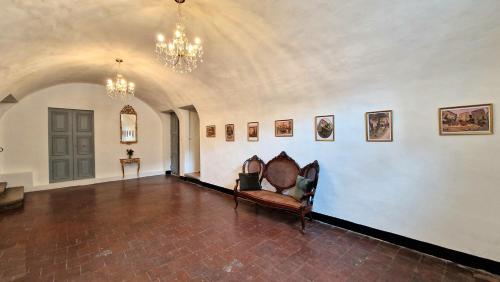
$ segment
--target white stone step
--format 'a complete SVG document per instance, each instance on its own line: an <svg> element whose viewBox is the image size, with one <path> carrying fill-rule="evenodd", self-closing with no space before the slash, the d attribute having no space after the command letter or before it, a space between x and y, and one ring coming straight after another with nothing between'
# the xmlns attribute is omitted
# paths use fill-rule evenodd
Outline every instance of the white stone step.
<svg viewBox="0 0 500 282"><path fill-rule="evenodd" d="M0 182L0 194L4 193L7 187L7 182Z"/></svg>
<svg viewBox="0 0 500 282"><path fill-rule="evenodd" d="M0 210L3 209L7 209L14 208L18 207L22 205L24 200L24 187L20 186L22 187L15 187L6 189L6 191L2 194L0 194Z"/></svg>

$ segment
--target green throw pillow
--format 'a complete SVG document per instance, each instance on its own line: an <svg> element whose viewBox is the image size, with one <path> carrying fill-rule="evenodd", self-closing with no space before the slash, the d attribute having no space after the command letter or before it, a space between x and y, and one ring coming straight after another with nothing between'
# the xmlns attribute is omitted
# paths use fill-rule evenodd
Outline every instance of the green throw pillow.
<svg viewBox="0 0 500 282"><path fill-rule="evenodd" d="M312 180L303 177L299 175L298 177L297 175L296 185L290 191L289 195L296 199L297 201L301 201L302 198L305 193L310 190L312 184Z"/></svg>

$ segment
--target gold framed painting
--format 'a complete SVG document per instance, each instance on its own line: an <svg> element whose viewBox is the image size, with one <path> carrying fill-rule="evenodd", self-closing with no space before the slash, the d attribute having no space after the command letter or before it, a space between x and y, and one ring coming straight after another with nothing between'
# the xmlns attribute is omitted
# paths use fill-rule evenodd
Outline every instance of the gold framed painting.
<svg viewBox="0 0 500 282"><path fill-rule="evenodd" d="M316 116L314 125L315 127L315 140L318 141L334 141L335 139L334 124L334 115L326 115L322 116Z"/></svg>
<svg viewBox="0 0 500 282"><path fill-rule="evenodd" d="M248 122L247 127L247 140L253 142L255 142L259 140L259 123L257 122Z"/></svg>
<svg viewBox="0 0 500 282"><path fill-rule="evenodd" d="M234 131L234 124L226 124L225 127L225 137L227 142L231 142L235 140Z"/></svg>
<svg viewBox="0 0 500 282"><path fill-rule="evenodd" d="M493 134L493 105L491 104L484 104L449 107L443 107L438 109L439 123L439 135L488 135Z"/></svg>
<svg viewBox="0 0 500 282"><path fill-rule="evenodd" d="M293 119L288 119L284 120L276 120L275 123L275 136L278 137L292 137L293 135Z"/></svg>
<svg viewBox="0 0 500 282"><path fill-rule="evenodd" d="M211 138L217 137L216 136L216 126L214 125L210 125L206 126L206 137Z"/></svg>
<svg viewBox="0 0 500 282"><path fill-rule="evenodd" d="M379 111L369 112L365 113L365 117L366 139L367 142L393 142L393 114L392 110L385 110L383 111Z"/></svg>

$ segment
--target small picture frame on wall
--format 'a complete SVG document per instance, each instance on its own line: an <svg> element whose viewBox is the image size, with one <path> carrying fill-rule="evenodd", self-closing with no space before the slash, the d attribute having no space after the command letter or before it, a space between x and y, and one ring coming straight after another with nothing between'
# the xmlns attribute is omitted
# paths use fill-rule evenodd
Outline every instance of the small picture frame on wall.
<svg viewBox="0 0 500 282"><path fill-rule="evenodd" d="M231 142L235 140L234 131L234 124L226 124L225 127L225 137L227 142Z"/></svg>
<svg viewBox="0 0 500 282"><path fill-rule="evenodd" d="M293 135L293 119L288 119L284 120L276 120L275 123L275 136L278 137L292 137Z"/></svg>
<svg viewBox="0 0 500 282"><path fill-rule="evenodd" d="M259 123L257 122L249 122L247 125L247 137L248 141L255 142L259 140Z"/></svg>
<svg viewBox="0 0 500 282"><path fill-rule="evenodd" d="M206 126L206 137L211 138L217 137L216 136L216 126L214 125L210 125Z"/></svg>
<svg viewBox="0 0 500 282"><path fill-rule="evenodd" d="M393 114L392 110L384 110L386 111L381 111L367 112L365 115L366 137L366 141L371 142L393 142L393 120L392 118Z"/></svg>
<svg viewBox="0 0 500 282"><path fill-rule="evenodd" d="M318 141L334 141L335 139L334 122L334 115L326 115L322 116L316 116L314 125L315 127L315 140Z"/></svg>
<svg viewBox="0 0 500 282"><path fill-rule="evenodd" d="M439 135L488 135L493 134L493 104L480 104L478 105L473 105L439 108Z"/></svg>

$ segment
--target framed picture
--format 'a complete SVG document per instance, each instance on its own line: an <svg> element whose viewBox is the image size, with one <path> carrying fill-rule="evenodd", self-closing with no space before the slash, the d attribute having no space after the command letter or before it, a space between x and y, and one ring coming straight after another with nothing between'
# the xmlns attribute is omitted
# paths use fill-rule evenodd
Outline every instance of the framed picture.
<svg viewBox="0 0 500 282"><path fill-rule="evenodd" d="M248 141L258 141L259 139L259 123L257 122L249 122L247 125L247 137Z"/></svg>
<svg viewBox="0 0 500 282"><path fill-rule="evenodd" d="M368 112L365 114L366 134L366 140L369 142L393 142L393 131L392 110L387 110L383 111Z"/></svg>
<svg viewBox="0 0 500 282"><path fill-rule="evenodd" d="M324 116L316 116L315 119L315 140L318 141L334 141L335 139L334 124L334 115L326 115Z"/></svg>
<svg viewBox="0 0 500 282"><path fill-rule="evenodd" d="M480 105L474 105L451 107L444 107L439 109L439 131L440 135L484 135L493 134L493 104L482 104Z"/></svg>
<svg viewBox="0 0 500 282"><path fill-rule="evenodd" d="M206 126L206 137L207 137L211 138L216 136L216 126L214 125L208 125L210 126Z"/></svg>
<svg viewBox="0 0 500 282"><path fill-rule="evenodd" d="M285 120L276 120L275 123L275 136L278 137L289 137L293 136L293 119L289 119Z"/></svg>
<svg viewBox="0 0 500 282"><path fill-rule="evenodd" d="M225 135L226 141L230 142L235 140L234 133L234 124L226 124L225 127Z"/></svg>

